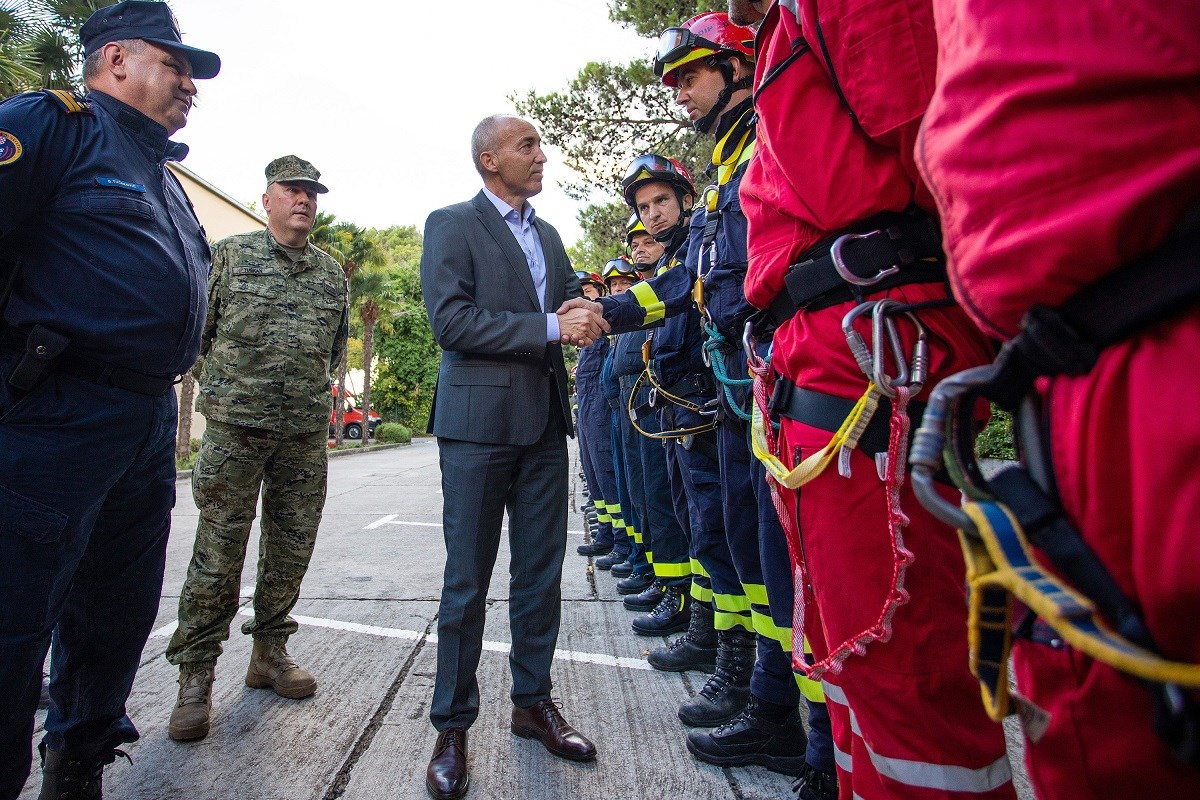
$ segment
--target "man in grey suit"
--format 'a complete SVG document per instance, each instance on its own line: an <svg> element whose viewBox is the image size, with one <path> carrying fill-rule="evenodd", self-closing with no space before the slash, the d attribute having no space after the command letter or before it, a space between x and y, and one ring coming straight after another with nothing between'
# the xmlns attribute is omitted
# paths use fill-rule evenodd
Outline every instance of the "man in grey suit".
<svg viewBox="0 0 1200 800"><path fill-rule="evenodd" d="M427 790L437 800L461 797L467 791L466 731L477 717L480 703L476 671L481 653L487 591L497 553L504 510L508 509L511 556L510 601L513 734L540 740L551 753L571 760L593 760L596 748L564 720L551 696L550 668L559 628L561 573L566 537L568 463L565 436L573 433L561 343L587 345L608 326L591 310L572 308L560 315L554 310L582 292L556 230L536 216L526 200L540 192L545 158L535 126L516 117L498 115L482 120L472 135L472 156L485 188L471 200L434 211L426 220L421 271L424 298L435 337L443 352L428 431L438 436L444 503L443 519L447 558L439 615L437 673L430 718L439 735L427 773Z"/></svg>

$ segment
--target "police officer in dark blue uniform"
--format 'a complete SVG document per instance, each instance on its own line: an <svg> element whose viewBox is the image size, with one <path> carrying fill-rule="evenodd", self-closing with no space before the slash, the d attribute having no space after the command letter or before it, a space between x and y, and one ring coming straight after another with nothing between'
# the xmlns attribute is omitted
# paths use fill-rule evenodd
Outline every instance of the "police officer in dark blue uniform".
<svg viewBox="0 0 1200 800"><path fill-rule="evenodd" d="M183 45L176 22L165 4L128 0L96 11L81 29L87 96L51 91L23 94L0 105L0 281L4 289L0 345L0 682L0 800L16 799L29 775L34 718L42 667L53 634L51 701L42 742L43 778L41 798L100 798L102 767L114 759L118 745L139 739L124 707L158 609L175 485L174 448L178 410L172 383L196 361L205 314L209 252L204 232L166 162L182 158L188 148L167 138L185 125L197 79L215 77L221 64L216 54Z"/></svg>

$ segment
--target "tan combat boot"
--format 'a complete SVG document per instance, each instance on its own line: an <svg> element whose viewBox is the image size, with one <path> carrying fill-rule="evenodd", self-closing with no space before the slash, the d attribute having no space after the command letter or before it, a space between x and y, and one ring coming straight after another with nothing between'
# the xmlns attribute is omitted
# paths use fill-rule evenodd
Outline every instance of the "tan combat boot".
<svg viewBox="0 0 1200 800"><path fill-rule="evenodd" d="M178 701L171 714L168 731L170 738L176 741L189 741L203 738L209 733L211 712L211 694L215 673L214 664L188 664L184 663L180 668Z"/></svg>
<svg viewBox="0 0 1200 800"><path fill-rule="evenodd" d="M246 678L246 685L255 688L272 688L277 695L287 698L296 699L311 696L316 690L318 684L312 675L298 666L295 661L287 652L284 643L270 643L255 639L252 656Z"/></svg>

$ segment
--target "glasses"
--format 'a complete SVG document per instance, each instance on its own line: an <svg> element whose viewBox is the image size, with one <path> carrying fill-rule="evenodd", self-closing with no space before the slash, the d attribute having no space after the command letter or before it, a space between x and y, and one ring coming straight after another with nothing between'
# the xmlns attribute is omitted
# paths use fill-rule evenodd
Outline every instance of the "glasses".
<svg viewBox="0 0 1200 800"><path fill-rule="evenodd" d="M666 64L679 60L691 51L702 48L718 51L722 49L721 45L699 36L687 29L679 27L665 29L660 36L657 50L654 61L654 71L656 76L661 78Z"/></svg>

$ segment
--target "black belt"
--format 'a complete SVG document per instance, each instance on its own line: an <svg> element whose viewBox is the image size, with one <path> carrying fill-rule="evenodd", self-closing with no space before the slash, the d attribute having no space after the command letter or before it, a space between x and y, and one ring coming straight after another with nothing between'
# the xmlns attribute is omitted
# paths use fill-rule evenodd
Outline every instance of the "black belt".
<svg viewBox="0 0 1200 800"><path fill-rule="evenodd" d="M640 377L640 373L638 374L622 375L618 377L619 386L623 390L632 389L635 385Z"/></svg>
<svg viewBox="0 0 1200 800"><path fill-rule="evenodd" d="M888 212L876 215L853 230L817 245L804 254L806 259L789 267L785 279L785 287L765 311L775 326L781 325L801 310L815 311L852 300L862 301L865 295L908 284L945 282L946 272L939 225L933 217L917 208L902 213Z"/></svg>
<svg viewBox="0 0 1200 800"><path fill-rule="evenodd" d="M85 356L68 348L53 361L53 370L104 386L111 386L140 394L157 397L166 393L177 382L175 377L168 378L152 376ZM28 336L15 328L5 327L0 333L0 351L24 355L26 351Z"/></svg>
<svg viewBox="0 0 1200 800"><path fill-rule="evenodd" d="M681 398L698 395L715 396L715 383L711 373L697 373L686 376L663 390L661 393Z"/></svg>
<svg viewBox="0 0 1200 800"><path fill-rule="evenodd" d="M856 405L857 400L849 400L801 388L782 376L777 376L774 390L770 399L768 408L772 416L779 415L833 433L839 430ZM881 398L876 411L859 440L858 447L869 456L873 457L879 453L886 453L889 447L892 404L887 398ZM924 412L925 403L910 402L906 410L915 430Z"/></svg>

